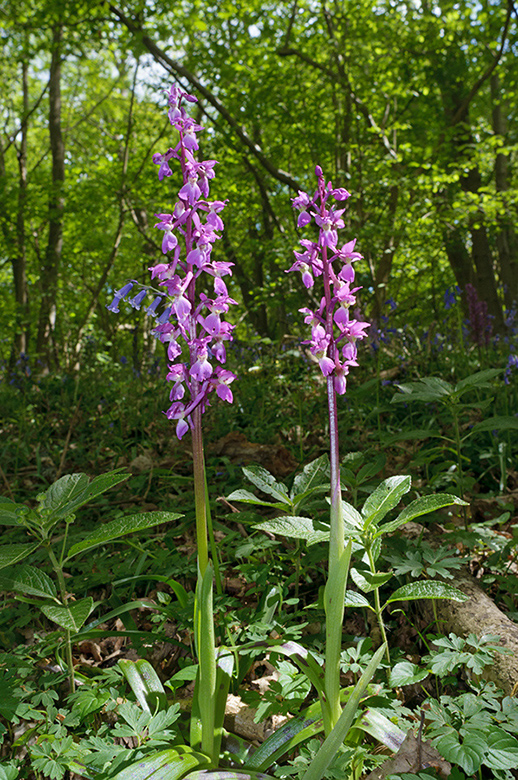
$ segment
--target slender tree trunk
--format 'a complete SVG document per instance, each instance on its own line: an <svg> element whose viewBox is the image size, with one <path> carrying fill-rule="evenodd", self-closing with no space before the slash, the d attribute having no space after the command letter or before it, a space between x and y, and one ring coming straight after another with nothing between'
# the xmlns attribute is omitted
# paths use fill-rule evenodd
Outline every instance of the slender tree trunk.
<svg viewBox="0 0 518 780"><path fill-rule="evenodd" d="M507 309L511 308L514 301L518 301L518 239L514 226L513 216L505 201L505 194L509 189L509 155L499 150L496 156L494 170L496 191L501 194L504 205L503 211L498 218L498 224L499 230L496 237L496 242L500 268L500 274L504 289L504 298ZM499 76L494 72L491 78L492 124L495 135L500 136L505 144L507 133L507 118L503 104Z"/></svg>
<svg viewBox="0 0 518 780"><path fill-rule="evenodd" d="M57 342L55 337L57 296L63 241L64 192L65 172L65 150L61 124L61 73L62 53L61 48L63 27L57 23L53 30L49 86L49 131L52 160L52 177L49 195L49 227L47 247L40 280L41 296L36 349L41 358L48 366L53 363L58 364Z"/></svg>
<svg viewBox="0 0 518 780"><path fill-rule="evenodd" d="M28 311L28 299L26 265L26 248L25 215L27 192L27 117L29 110L28 79L28 63L24 60L22 64L22 86L23 114L21 126L21 141L17 156L19 173L18 198L16 226L16 253L11 258L14 286L16 310L15 330L12 354L12 360L27 352L29 320Z"/></svg>

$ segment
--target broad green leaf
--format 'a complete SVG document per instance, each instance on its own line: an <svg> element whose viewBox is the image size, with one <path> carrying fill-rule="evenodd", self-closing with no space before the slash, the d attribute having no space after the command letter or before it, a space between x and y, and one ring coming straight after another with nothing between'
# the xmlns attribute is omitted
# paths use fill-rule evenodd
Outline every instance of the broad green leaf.
<svg viewBox="0 0 518 780"><path fill-rule="evenodd" d="M287 488L283 483L277 482L273 475L261 466L254 465L242 468L243 472L249 481L257 487L261 491L273 497L279 501L289 505L290 501Z"/></svg>
<svg viewBox="0 0 518 780"><path fill-rule="evenodd" d="M253 525L255 529L264 531L289 538L307 539L311 537L315 532L313 521L307 517L287 516L282 516Z"/></svg>
<svg viewBox="0 0 518 780"><path fill-rule="evenodd" d="M355 584L365 593L371 592L375 589L380 587L387 582L394 576L392 572L380 572L373 574L364 570L361 572L354 568L351 571L351 577Z"/></svg>
<svg viewBox="0 0 518 780"><path fill-rule="evenodd" d="M364 519L363 524L365 529L374 523L376 526L390 510L397 506L401 499L411 488L411 476L401 475L388 478L383 481L367 499L361 511L362 516Z"/></svg>
<svg viewBox="0 0 518 780"><path fill-rule="evenodd" d="M354 506L343 500L342 501L342 508L343 512L344 522L354 528L358 529L363 527L363 520L362 516Z"/></svg>
<svg viewBox="0 0 518 780"><path fill-rule="evenodd" d="M238 501L242 503L275 508L286 510L286 502L278 503L270 502L259 499L254 494L247 490L243 489L239 489L232 492L227 498L228 501Z"/></svg>
<svg viewBox="0 0 518 780"><path fill-rule="evenodd" d="M90 483L86 474L80 473L63 476L47 489L39 508L41 512L48 514L47 525L51 525L59 520L69 516L82 506L99 495L128 478L129 474L121 469L117 469L109 473L97 476Z"/></svg>
<svg viewBox="0 0 518 780"><path fill-rule="evenodd" d="M483 431L502 430L518 429L518 417L508 416L494 416L496 417L489 418L475 424L468 434L469 435Z"/></svg>
<svg viewBox="0 0 518 780"><path fill-rule="evenodd" d="M291 493L292 500L300 501L302 496L307 494L311 490L320 486L324 483L329 483L329 458L326 453L304 467L303 471L295 476Z"/></svg>
<svg viewBox="0 0 518 780"><path fill-rule="evenodd" d="M178 744L175 748L157 752L143 758L114 775L110 780L178 780L183 777L192 769L202 766L209 766L209 761L207 756L191 750L188 746Z"/></svg>
<svg viewBox="0 0 518 780"><path fill-rule="evenodd" d="M93 600L90 596L79 601L73 602L68 605L49 605L45 604L39 607L48 619L65 629L76 633L86 621L93 608Z"/></svg>
<svg viewBox="0 0 518 780"><path fill-rule="evenodd" d="M441 438L440 432L426 429L411 429L413 430L404 431L397 434L387 434L385 438L387 442L395 442L411 440L420 440L430 438Z"/></svg>
<svg viewBox="0 0 518 780"><path fill-rule="evenodd" d="M350 608L368 608L374 610L367 598L361 594L351 590L347 590L345 595L345 599L344 606Z"/></svg>
<svg viewBox="0 0 518 780"><path fill-rule="evenodd" d="M453 495L445 494L435 494L421 497L413 501L400 513L396 519L380 526L374 536L376 537L386 533L390 533L417 517L425 515L451 505L468 505L465 501Z"/></svg>
<svg viewBox="0 0 518 780"><path fill-rule="evenodd" d="M486 369L475 373L460 381L455 386L455 393L458 397L468 390L475 388L486 388L491 387L490 381L502 373L503 369Z"/></svg>
<svg viewBox="0 0 518 780"><path fill-rule="evenodd" d="M80 542L73 545L68 551L67 560L80 553L119 538L127 534L143 530L156 525L173 521L181 517L181 514L168 512L151 512L133 515L114 520L100 527L89 534Z"/></svg>
<svg viewBox="0 0 518 780"><path fill-rule="evenodd" d="M18 525L19 512L23 505L21 506L7 498L0 495L0 525Z"/></svg>
<svg viewBox="0 0 518 780"><path fill-rule="evenodd" d="M394 591L387 601L387 604L396 601L402 601L422 599L446 599L464 602L468 600L468 597L458 589L446 583L425 580L408 584Z"/></svg>
<svg viewBox="0 0 518 780"><path fill-rule="evenodd" d="M389 673L389 684L393 687L399 687L414 684L422 681L428 676L429 672L421 669L416 665L408 661L401 661L392 668Z"/></svg>
<svg viewBox="0 0 518 780"><path fill-rule="evenodd" d="M10 590L27 595L48 598L56 598L56 588L52 579L43 571L27 564L22 565L0 577L0 589L5 590Z"/></svg>
<svg viewBox="0 0 518 780"><path fill-rule="evenodd" d="M478 770L482 763L487 748L486 735L482 732L475 733L471 732L469 736L464 736L461 744L459 734L453 730L438 739L434 740L434 744L437 749L446 760L460 765L467 775L471 775Z"/></svg>
<svg viewBox="0 0 518 780"><path fill-rule="evenodd" d="M35 543L31 544L11 544L0 547L0 569L13 565L27 557L39 547L39 543Z"/></svg>
<svg viewBox="0 0 518 780"><path fill-rule="evenodd" d="M483 763L491 769L516 769L518 766L518 740L502 729L491 727L487 739L488 751L484 758Z"/></svg>
<svg viewBox="0 0 518 780"><path fill-rule="evenodd" d="M120 659L118 664L127 680L143 710L149 713L153 713L167 708L167 703L166 694L161 682L154 669L148 661L141 659L136 662L125 659Z"/></svg>

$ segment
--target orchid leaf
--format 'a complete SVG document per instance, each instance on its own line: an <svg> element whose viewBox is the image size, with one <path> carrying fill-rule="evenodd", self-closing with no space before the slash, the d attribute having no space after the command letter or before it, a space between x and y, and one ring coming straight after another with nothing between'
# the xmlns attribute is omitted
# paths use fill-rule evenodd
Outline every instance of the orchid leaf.
<svg viewBox="0 0 518 780"><path fill-rule="evenodd" d="M261 772L249 771L241 769L217 769L215 770L205 770L193 771L186 776L184 780L273 780L270 775L265 774ZM169 780L168 776L162 780ZM152 780L155 780L154 775Z"/></svg>
<svg viewBox="0 0 518 780"><path fill-rule="evenodd" d="M158 752L142 758L114 775L110 780L179 780L183 777L192 769L203 766L209 766L209 759L204 755L195 751L184 745L178 745L173 748Z"/></svg>
<svg viewBox="0 0 518 780"><path fill-rule="evenodd" d="M128 682L143 710L149 713L164 709L167 705L166 693L159 678L154 669L148 661L141 659L135 662L127 659L120 659L118 664Z"/></svg>

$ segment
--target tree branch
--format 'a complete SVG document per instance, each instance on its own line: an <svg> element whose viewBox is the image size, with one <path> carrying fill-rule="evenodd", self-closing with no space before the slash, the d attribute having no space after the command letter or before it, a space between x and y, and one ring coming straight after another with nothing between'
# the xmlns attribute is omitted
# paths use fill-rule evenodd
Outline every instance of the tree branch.
<svg viewBox="0 0 518 780"><path fill-rule="evenodd" d="M141 37L141 41L152 55L166 70L184 78L205 98L208 103L214 107L232 129L241 141L260 163L274 178L295 191L299 191L300 184L286 172L278 168L268 159L259 146L255 144L233 116L211 91L206 88L187 68L171 58L145 33L143 28L132 21L120 10L110 4L109 9L132 33Z"/></svg>

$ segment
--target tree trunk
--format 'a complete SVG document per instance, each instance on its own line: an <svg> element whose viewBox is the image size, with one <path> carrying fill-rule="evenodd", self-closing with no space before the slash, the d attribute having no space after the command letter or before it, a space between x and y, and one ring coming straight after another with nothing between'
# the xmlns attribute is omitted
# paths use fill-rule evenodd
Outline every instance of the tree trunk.
<svg viewBox="0 0 518 780"><path fill-rule="evenodd" d="M513 302L518 301L518 239L514 227L512 215L506 204L505 195L502 195L503 205L503 211L498 218L498 226L499 230L496 237L496 242L499 259L501 280L504 287L504 299L508 311L512 308ZM492 118L493 133L501 137L503 143L506 143L507 131L507 119L502 102L499 74L494 73L491 78ZM509 155L500 151L496 154L495 165L495 184L497 193L506 193L509 189Z"/></svg>
<svg viewBox="0 0 518 780"><path fill-rule="evenodd" d="M52 177L49 198L49 227L47 247L40 278L41 295L36 350L44 364L48 367L53 363L59 363L55 334L58 281L62 254L63 234L65 165L65 149L61 126L61 62L62 24L57 24L53 29L52 48L49 83L49 131L52 160Z"/></svg>

